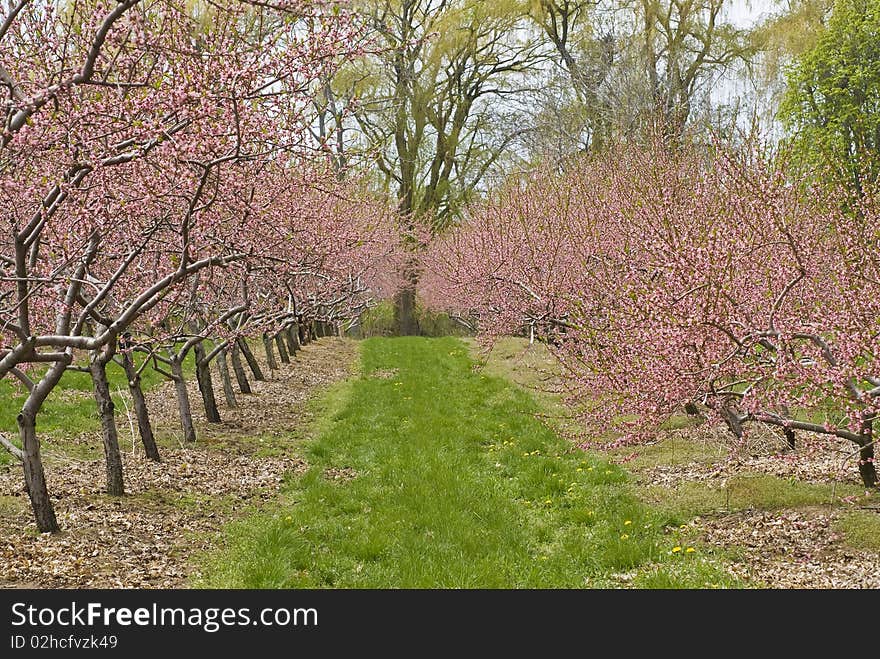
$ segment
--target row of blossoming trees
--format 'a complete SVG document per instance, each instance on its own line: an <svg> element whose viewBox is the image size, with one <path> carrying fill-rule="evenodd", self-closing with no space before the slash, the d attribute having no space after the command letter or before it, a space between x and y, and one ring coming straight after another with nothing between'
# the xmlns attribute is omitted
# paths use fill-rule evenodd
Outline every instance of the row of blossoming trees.
<svg viewBox="0 0 880 659"><path fill-rule="evenodd" d="M758 157L656 148L632 148L576 165L564 174L539 172L512 183L470 211L470 220L428 250L423 294L429 304L478 318L481 330L489 336L530 331L547 341L564 369L568 391L577 400L588 403L584 421L597 437L614 429L617 443L644 440L673 412L699 413L724 424L740 439L754 423L779 427L793 445L796 432L806 438L834 437L850 440L864 486L877 486L873 432L880 406L880 207L868 197L858 209L839 200L833 193L790 178Z"/></svg>
<svg viewBox="0 0 880 659"><path fill-rule="evenodd" d="M357 26L331 2L223 0L209 3L163 0L75 1L5 0L0 11L0 89L3 93L3 123L0 138L0 377L16 377L29 394L18 415L19 445L4 436L0 441L22 461L26 487L40 532L58 529L46 482L36 424L41 406L69 368L90 372L100 414L109 494L123 494L123 475L106 367L115 358L126 368L147 456L159 459L138 381L147 362L175 381L186 440L196 439L181 363L192 350L208 420L219 420L209 366L216 359L227 397L234 396L225 360L228 352L241 390L249 388L239 354L262 376L243 335L262 335L271 361L273 342L282 360L317 333L359 314L379 287L394 285L385 273L393 271L396 240L390 210L327 167L319 149L309 148L308 114L313 90L342 60L363 47Z"/></svg>

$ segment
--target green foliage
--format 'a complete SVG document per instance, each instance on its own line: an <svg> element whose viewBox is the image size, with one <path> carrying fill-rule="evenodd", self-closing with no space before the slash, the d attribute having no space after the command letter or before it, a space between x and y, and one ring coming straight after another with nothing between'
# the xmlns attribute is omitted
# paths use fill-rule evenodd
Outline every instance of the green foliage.
<svg viewBox="0 0 880 659"><path fill-rule="evenodd" d="M788 7L783 13L772 16L756 27L751 36L755 43L755 47L762 52L763 65L768 69L767 73L772 77L776 75L785 59L789 57L798 57L815 46L821 35L835 0L791 0Z"/></svg>
<svg viewBox="0 0 880 659"><path fill-rule="evenodd" d="M357 338L365 338L381 336L392 336L395 331L394 309L392 301L383 301L361 314L358 325L352 329L351 334Z"/></svg>
<svg viewBox="0 0 880 659"><path fill-rule="evenodd" d="M495 100L502 94L519 94L522 74L537 64L529 36L522 29L522 0L438 2L434 0L357 0L354 9L375 28L376 44L362 57L348 59L330 85L338 104L343 98L359 125L354 143L347 147L350 158L369 153L364 170L379 188L396 194L402 214L431 218L438 231L459 212L510 145L513 126L503 124L506 113Z"/></svg>
<svg viewBox="0 0 880 659"><path fill-rule="evenodd" d="M575 450L536 418L537 403L519 387L475 371L466 346L456 339L406 338L366 340L363 344L361 377L333 390L317 438L305 446L310 471L289 481L279 505L230 527L224 552L206 558L201 587L294 588L335 587L402 588L577 588L627 585L620 572L653 573L665 565L663 584L677 588L735 584L698 545L683 553L677 530L665 526L665 517L642 505L630 489L626 471L595 456Z"/></svg>
<svg viewBox="0 0 880 659"><path fill-rule="evenodd" d="M388 337L396 335L396 327L393 303L389 301L385 301L363 313L358 324L351 333L355 338ZM422 336L431 337L454 336L465 336L469 334L467 328L451 319L447 314L430 310L421 305L416 306L416 316Z"/></svg>
<svg viewBox="0 0 880 659"><path fill-rule="evenodd" d="M880 60L880 0L836 0L827 24L814 46L803 53L788 73L788 88L780 108L780 116L792 134L790 142L800 163L806 166L818 166L833 182L844 186L854 198L861 197L866 186L875 182L880 171Z"/></svg>

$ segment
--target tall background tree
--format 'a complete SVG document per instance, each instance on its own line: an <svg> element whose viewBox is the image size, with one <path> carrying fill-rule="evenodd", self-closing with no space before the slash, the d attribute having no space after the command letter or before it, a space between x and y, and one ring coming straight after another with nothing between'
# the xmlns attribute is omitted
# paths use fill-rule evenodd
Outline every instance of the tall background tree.
<svg viewBox="0 0 880 659"><path fill-rule="evenodd" d="M499 117L505 117L499 100L520 93L526 84L524 76L536 63L536 45L522 29L524 15L521 4L511 0L490 3L473 0L365 0L355 5L374 33L376 43L373 52L353 62L337 76L326 91L322 107L325 132L335 130L327 125L327 120L339 122L330 110L344 99L358 98L353 106L355 123L350 146L354 152L367 153L379 187L396 196L404 241L416 250L418 242L413 236L425 223L433 233L448 224L481 186L518 134L518 130L498 130ZM397 295L395 306L396 327L402 335L419 332L415 312L415 289L419 274L415 257L405 268L404 277L407 283Z"/></svg>
<svg viewBox="0 0 880 659"><path fill-rule="evenodd" d="M530 137L532 159L549 157L558 160L577 153L598 152L611 143L640 140L658 131L677 141L691 123L705 119L710 113L712 88L721 76L752 61L756 49L748 31L731 22L726 13L734 3L728 0L533 0L529 12L547 48L555 54L556 67L546 69L547 93L538 95L540 111L536 114L535 131Z"/></svg>
<svg viewBox="0 0 880 659"><path fill-rule="evenodd" d="M867 189L875 184L880 173L880 60L880 3L876 0L837 0L833 5L825 27L820 29L814 44L802 53L787 73L788 87L780 107L780 115L791 134L789 140L802 165L820 167L820 175L845 188L853 201L861 199Z"/></svg>

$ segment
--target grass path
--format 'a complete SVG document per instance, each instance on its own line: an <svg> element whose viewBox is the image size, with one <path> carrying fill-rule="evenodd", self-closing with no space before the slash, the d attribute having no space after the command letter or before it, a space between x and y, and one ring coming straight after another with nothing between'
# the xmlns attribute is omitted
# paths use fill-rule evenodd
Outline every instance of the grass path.
<svg viewBox="0 0 880 659"><path fill-rule="evenodd" d="M466 346L457 339L396 338L363 341L361 374L332 390L323 402L327 409L312 440L302 449L309 471L290 479L275 507L229 527L223 552L206 557L197 586L244 588L456 588L711 587L732 585L731 579L704 548L679 545L676 520L646 507L632 493L624 469L582 452L556 436L534 416L538 404L529 395L508 381L476 372Z"/></svg>

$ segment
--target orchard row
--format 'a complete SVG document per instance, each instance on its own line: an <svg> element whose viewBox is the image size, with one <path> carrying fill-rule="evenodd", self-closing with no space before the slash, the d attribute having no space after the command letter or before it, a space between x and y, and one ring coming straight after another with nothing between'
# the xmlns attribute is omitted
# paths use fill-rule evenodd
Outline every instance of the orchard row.
<svg viewBox="0 0 880 659"><path fill-rule="evenodd" d="M796 432L805 438L834 437L852 441L852 455L866 487L875 487L874 427L880 408L880 207L867 191L857 204L847 195L792 176L779 159L773 167L760 157L722 149L671 149L659 144L652 148L627 148L575 165L563 173L539 171L511 184L471 211L468 223L431 246L425 258L422 294L431 305L475 319L488 337L525 332L546 340L564 369L569 394L587 410L582 421L595 438L609 435L618 444L646 440L672 413L685 411L722 422L739 439L756 423L775 427L794 445Z"/></svg>
<svg viewBox="0 0 880 659"><path fill-rule="evenodd" d="M90 372L101 419L109 494L123 494L123 476L106 367L114 357L125 365L135 401L144 402L138 386L139 370L153 364L176 383L186 441L195 439L181 364L193 350L209 420L218 420L209 366L217 358L222 371L229 350L236 366L239 349L249 356L244 335L265 337L287 352L309 338L310 332L350 322L383 291L394 286L398 239L393 210L354 179L333 168L327 140L315 140L308 116L315 93L345 58L360 53L362 38L346 14L323 2L239 2L196 4L173 0L62 4L17 0L5 7L0 24L0 85L6 91L0 147L0 204L3 226L0 245L0 377L15 377L29 393L18 415L18 442L2 436L3 445L22 461L25 484L40 532L57 530L36 429L41 406L69 368ZM147 424L141 428L148 456L159 458Z"/></svg>

